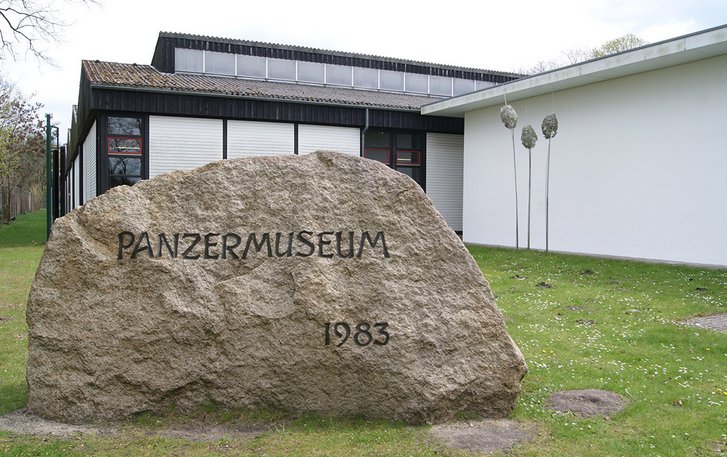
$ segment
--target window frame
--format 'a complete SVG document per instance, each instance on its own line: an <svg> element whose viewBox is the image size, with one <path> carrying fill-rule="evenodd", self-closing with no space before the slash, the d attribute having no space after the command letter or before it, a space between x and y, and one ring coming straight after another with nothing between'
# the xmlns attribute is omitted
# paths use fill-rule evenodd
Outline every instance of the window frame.
<svg viewBox="0 0 727 457"><path fill-rule="evenodd" d="M97 158L96 163L98 194L104 193L110 189L111 178L124 177L135 179L136 183L148 179L148 152L149 148L148 131L148 115L130 112L116 112L110 111L101 113L98 117L97 138ZM140 134L136 135L112 134L108 133L109 127L109 119L117 117L132 118L139 120ZM122 158L140 158L140 174L109 174L109 161L111 157ZM111 151L111 143L113 139L132 139L138 141L140 151L127 152Z"/></svg>
<svg viewBox="0 0 727 457"><path fill-rule="evenodd" d="M107 134L106 138L107 150L107 155L137 156L143 156L143 136L111 135ZM138 152L131 152L111 151L111 140L117 140L138 140L139 148Z"/></svg>
<svg viewBox="0 0 727 457"><path fill-rule="evenodd" d="M364 158L365 158L379 162L391 167L391 150L390 148L378 147L367 147L369 148L364 148ZM368 157L367 156L367 152L369 151L386 151L387 157L386 163L379 160Z"/></svg>
<svg viewBox="0 0 727 457"><path fill-rule="evenodd" d="M421 149L396 149L396 166L406 166L417 167L421 166ZM412 161L413 162L401 162L399 158L399 152L411 152L416 153L416 162Z"/></svg>

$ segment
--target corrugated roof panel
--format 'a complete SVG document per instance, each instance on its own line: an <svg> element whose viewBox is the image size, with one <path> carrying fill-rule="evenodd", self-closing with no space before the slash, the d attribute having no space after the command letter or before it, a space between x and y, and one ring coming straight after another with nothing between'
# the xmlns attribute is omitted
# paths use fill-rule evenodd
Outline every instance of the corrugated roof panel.
<svg viewBox="0 0 727 457"><path fill-rule="evenodd" d="M158 90L166 90L174 92L220 95L262 99L295 101L316 104L331 104L413 111L418 111L421 106L439 100L441 98L338 87L330 87L214 76L208 75L162 73L150 65L129 64L95 61L83 61L83 66L92 86L116 86L123 88Z"/></svg>

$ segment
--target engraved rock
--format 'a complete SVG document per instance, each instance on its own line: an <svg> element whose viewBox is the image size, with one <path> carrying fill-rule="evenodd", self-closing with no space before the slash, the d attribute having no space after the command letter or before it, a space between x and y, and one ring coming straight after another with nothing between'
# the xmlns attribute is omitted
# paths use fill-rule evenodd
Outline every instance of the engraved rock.
<svg viewBox="0 0 727 457"><path fill-rule="evenodd" d="M413 423L443 421L463 410L496 419L510 414L527 368L522 355L506 331L503 318L476 263L415 182L377 162L330 152L320 152L306 156L280 156L220 161L189 172L172 172L130 187L116 187L56 221L32 287L27 310L29 328L28 409L39 416L73 423L121 419L144 411L187 410L214 402L224 407L270 408L327 415L398 419Z"/></svg>

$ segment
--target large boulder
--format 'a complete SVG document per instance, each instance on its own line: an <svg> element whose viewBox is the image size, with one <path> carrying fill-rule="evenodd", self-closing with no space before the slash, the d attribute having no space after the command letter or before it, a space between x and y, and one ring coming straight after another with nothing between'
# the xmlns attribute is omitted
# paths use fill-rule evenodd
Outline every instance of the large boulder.
<svg viewBox="0 0 727 457"><path fill-rule="evenodd" d="M273 408L296 412L311 411L326 415L398 419L413 423L444 421L462 410L493 418L507 416L513 408L527 364L505 329L503 318L475 261L415 181L374 161L330 152L320 152L306 156L283 156L220 161L189 172L174 172L128 187L116 187L56 221L31 290L27 311L29 328L28 409L39 416L72 423L120 419L144 411L161 412L172 407L184 410L213 402L226 407Z"/></svg>

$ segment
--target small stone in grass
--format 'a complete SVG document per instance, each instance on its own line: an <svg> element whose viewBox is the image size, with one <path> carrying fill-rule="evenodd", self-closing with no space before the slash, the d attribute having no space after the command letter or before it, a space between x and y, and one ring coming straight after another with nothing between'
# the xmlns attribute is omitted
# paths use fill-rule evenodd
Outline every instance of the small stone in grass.
<svg viewBox="0 0 727 457"><path fill-rule="evenodd" d="M544 288L545 288L549 289L554 287L553 285L542 281L537 284L537 287Z"/></svg>
<svg viewBox="0 0 727 457"><path fill-rule="evenodd" d="M537 435L537 430L534 424L520 422L504 419L488 420L462 422L457 422L445 424L435 425L429 431L430 436L439 441L443 442L448 448L465 450L472 452L491 453L499 451L506 452L516 444L533 440Z"/></svg>
<svg viewBox="0 0 727 457"><path fill-rule="evenodd" d="M600 416L606 418L623 410L627 404L626 400L616 393L608 391L595 389L588 389L584 390L576 390L556 392L551 395L548 404L549 409L562 413L573 413L582 417L596 417Z"/></svg>

